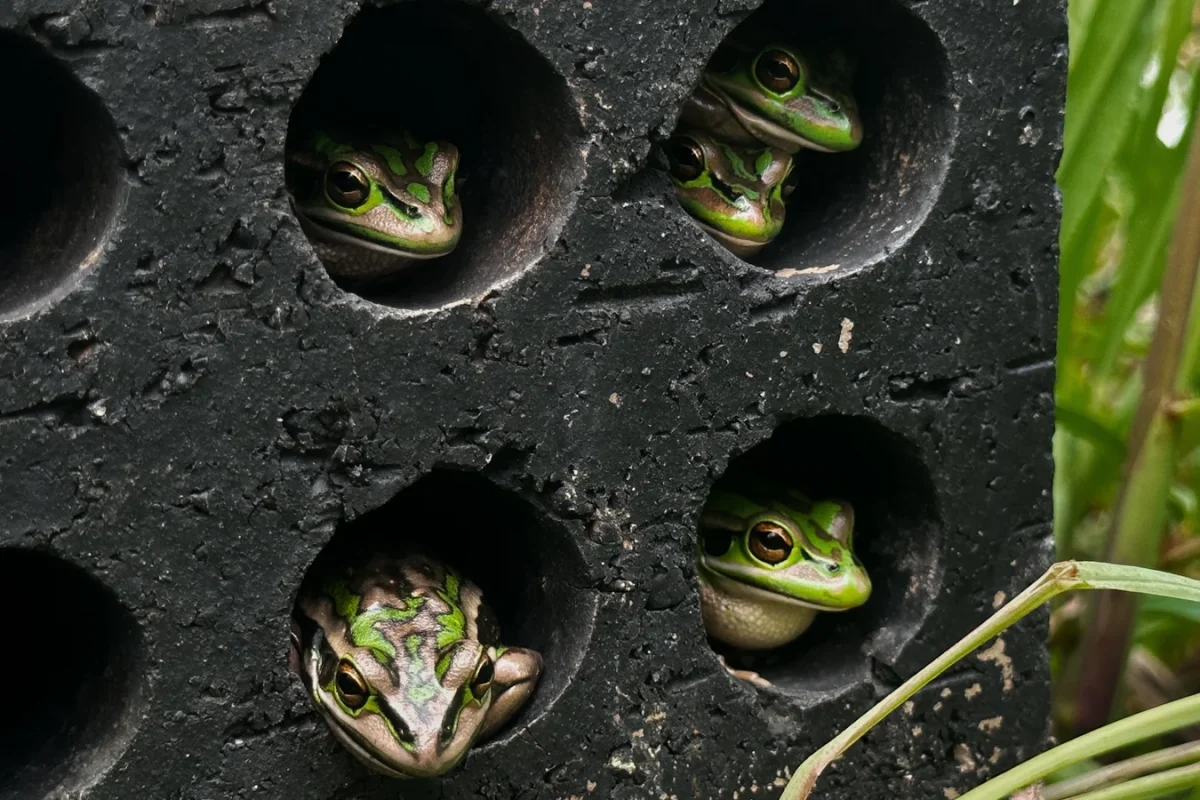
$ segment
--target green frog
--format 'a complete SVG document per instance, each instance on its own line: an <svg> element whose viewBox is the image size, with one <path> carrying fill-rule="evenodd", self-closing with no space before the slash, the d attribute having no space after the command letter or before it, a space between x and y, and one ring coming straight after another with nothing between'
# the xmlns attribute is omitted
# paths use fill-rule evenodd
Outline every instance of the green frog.
<svg viewBox="0 0 1200 800"><path fill-rule="evenodd" d="M750 146L734 145L716 138L701 130L684 129L669 140L666 153L677 197L685 210L697 220L704 229L734 254L744 258L755 254L779 233L785 218L784 198L789 188L787 180L792 170L792 157L780 149L764 145Z"/></svg>
<svg viewBox="0 0 1200 800"><path fill-rule="evenodd" d="M376 280L394 276L417 262L446 255L456 248L462 233L462 208L454 188L460 153L454 145L444 141L420 142L407 132L347 136L318 131L300 139L287 151L286 176L292 207L327 270L336 277L361 280Z"/></svg>
<svg viewBox="0 0 1200 800"><path fill-rule="evenodd" d="M710 637L742 650L765 650L779 647L801 636L819 611L843 611L863 605L871 595L871 580L852 550L854 511L848 502L833 500L814 501L796 490L740 491L714 490L702 510L696 552L703 620Z"/></svg>
<svg viewBox="0 0 1200 800"><path fill-rule="evenodd" d="M745 39L734 38L722 46L704 71L701 81L684 106L680 122L689 127L700 128L725 141L744 144L763 143L793 154L803 148L826 152L842 152L856 149L862 141L863 128L855 100L847 85L853 68L847 56L837 51L819 57L814 49L807 55L794 45L776 42L757 48Z"/></svg>
<svg viewBox="0 0 1200 800"><path fill-rule="evenodd" d="M371 769L392 777L431 777L444 774L461 762L474 742L494 735L532 696L542 670L542 657L534 650L498 645L498 629L493 614L483 602L481 590L457 571L424 554L376 555L352 567L333 569L320 578L306 579L295 604L290 662L331 731L350 752Z"/></svg>

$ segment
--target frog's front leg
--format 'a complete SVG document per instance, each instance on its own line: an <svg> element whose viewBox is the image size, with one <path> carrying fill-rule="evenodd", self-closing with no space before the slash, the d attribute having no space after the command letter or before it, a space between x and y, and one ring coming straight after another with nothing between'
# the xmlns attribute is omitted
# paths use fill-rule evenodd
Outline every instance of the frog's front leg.
<svg viewBox="0 0 1200 800"><path fill-rule="evenodd" d="M739 679L750 683L760 688L771 688L772 684L758 673L752 670L745 670L732 667L728 664L724 656L719 656L719 660L722 665L730 674Z"/></svg>

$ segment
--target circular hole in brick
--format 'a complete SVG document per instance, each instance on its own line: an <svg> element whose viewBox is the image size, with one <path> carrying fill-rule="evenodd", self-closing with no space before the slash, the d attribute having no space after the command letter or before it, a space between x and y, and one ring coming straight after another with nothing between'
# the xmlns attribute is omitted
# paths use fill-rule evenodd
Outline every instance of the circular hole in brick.
<svg viewBox="0 0 1200 800"><path fill-rule="evenodd" d="M534 649L543 657L543 669L533 697L495 737L475 744L475 749L501 743L545 713L571 682L585 653L593 627L596 610L596 594L586 588L586 566L570 534L519 497L477 474L437 469L406 488L382 506L340 526L304 577L308 587L341 565L358 563L376 553L400 554L415 548L454 567L482 590L484 603L494 611L500 630L500 644Z"/></svg>
<svg viewBox="0 0 1200 800"><path fill-rule="evenodd" d="M6 188L0 203L0 321L24 317L64 296L97 264L124 198L121 147L113 121L100 98L73 75L69 67L31 38L0 30L0 72L21 78L6 80L0 88L0 108L4 108L6 123L0 126L0 146L9 156L0 163L0 180Z"/></svg>
<svg viewBox="0 0 1200 800"><path fill-rule="evenodd" d="M926 23L896 0L769 0L729 35L756 41L784 41L811 48L837 47L855 63L852 90L859 107L864 131L862 142L854 151L830 154L804 149L794 155L794 190L788 199L785 223L778 237L748 261L774 271L823 270L836 264L840 273L875 263L905 243L921 225L942 190L955 137L954 100L950 92L948 63L942 43Z"/></svg>
<svg viewBox="0 0 1200 800"><path fill-rule="evenodd" d="M879 423L866 417L830 415L792 421L781 425L769 439L735 458L714 488L730 488L763 478L796 488L815 500L837 498L850 502L855 512L853 548L872 580L872 593L865 605L844 612L819 612L809 629L792 642L777 649L752 653L735 650L710 638L710 643L732 666L754 670L780 690L803 697L835 692L871 678L872 663L892 664L915 635L940 587L941 527L932 480L914 445Z"/></svg>
<svg viewBox="0 0 1200 800"><path fill-rule="evenodd" d="M366 281L337 274L343 271L313 242L332 278L343 288L376 303L411 310L432 309L475 297L499 286L531 267L554 242L572 209L583 173L583 134L578 112L564 78L525 40L481 9L456 2L410 0L382 8L366 6L347 27L335 48L324 57L297 104L289 124L288 153L303 149L313 132L341 128L349 145L371 144L381 134L410 130L419 144L441 140L454 145L460 153L455 187L463 215L461 240L449 255L409 263L393 277ZM292 195L313 188L312 171L291 168L287 179ZM398 79L397 90L381 102L380 85Z"/></svg>
<svg viewBox="0 0 1200 800"><path fill-rule="evenodd" d="M143 642L135 619L108 588L79 568L53 556L32 551L0 548L0 602L8 609L21 609L24 621L10 630L7 656L0 666L0 679L10 691L0 735L0 798L26 798L82 792L120 757L135 731L142 707Z"/></svg>

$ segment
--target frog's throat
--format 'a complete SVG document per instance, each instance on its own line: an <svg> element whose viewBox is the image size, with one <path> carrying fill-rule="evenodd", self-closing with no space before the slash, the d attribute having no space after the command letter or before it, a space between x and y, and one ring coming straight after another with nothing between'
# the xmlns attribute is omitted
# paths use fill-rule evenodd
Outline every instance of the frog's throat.
<svg viewBox="0 0 1200 800"><path fill-rule="evenodd" d="M801 149L808 149L820 152L833 153L834 149L819 145L768 119L743 107L723 90L716 86L705 76L702 80L702 87L717 97L737 119L740 124L758 140L776 146L793 153Z"/></svg>
<svg viewBox="0 0 1200 800"><path fill-rule="evenodd" d="M700 579L708 581L710 585L727 595L753 601L793 607L813 609L819 611L832 611L847 610L809 602L758 587L735 579L721 572L719 565L710 562L707 556L701 555L698 561Z"/></svg>
<svg viewBox="0 0 1200 800"><path fill-rule="evenodd" d="M424 253L406 249L399 246L392 246L348 234L323 224L304 212L298 205L294 205L295 212L305 232L326 243L368 250L400 258L416 260L426 260L440 257L451 251Z"/></svg>
<svg viewBox="0 0 1200 800"><path fill-rule="evenodd" d="M754 594L753 589L712 572L699 565L701 609L705 628L711 637L734 647L749 650L766 650L782 646L794 640L807 630L819 612L816 608L787 602L778 595L772 595L764 603L763 596L769 593Z"/></svg>
<svg viewBox="0 0 1200 800"><path fill-rule="evenodd" d="M715 238L727 249L740 258L748 258L756 254L770 242L758 242L740 238L707 224L703 221L693 216L693 220L710 235Z"/></svg>

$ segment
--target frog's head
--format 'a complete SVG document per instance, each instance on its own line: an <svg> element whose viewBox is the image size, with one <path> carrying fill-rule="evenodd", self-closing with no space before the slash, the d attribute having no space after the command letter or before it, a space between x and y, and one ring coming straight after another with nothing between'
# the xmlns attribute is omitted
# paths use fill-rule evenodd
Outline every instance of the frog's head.
<svg viewBox="0 0 1200 800"><path fill-rule="evenodd" d="M774 147L745 147L728 144L697 130L683 130L672 137L665 149L677 196L686 211L727 248L741 257L753 255L778 234L784 222L785 210L784 200L785 182L792 170L792 158L786 153Z"/></svg>
<svg viewBox="0 0 1200 800"><path fill-rule="evenodd" d="M863 131L855 99L846 86L851 67L846 57L835 52L819 70L814 59L807 58L794 46L774 43L757 50L740 49L731 44L720 50L704 73L703 86L718 96L746 129L762 141L769 142L791 153L803 148L832 152L853 150L861 143Z"/></svg>
<svg viewBox="0 0 1200 800"><path fill-rule="evenodd" d="M872 582L851 549L855 512L848 502L832 500L813 502L794 494L764 506L737 495L715 493L703 512L709 521L698 544L697 557L701 567L756 594L761 593L764 600L782 601L827 611L845 610L861 606L870 596Z"/></svg>
<svg viewBox="0 0 1200 800"><path fill-rule="evenodd" d="M455 192L455 176L460 155L454 145L440 141L421 144L410 135L371 137L370 142L335 138L318 132L288 156L288 183L294 209L308 234L331 244L361 248L408 259L433 258L447 254L456 247L462 232L462 209Z"/></svg>
<svg viewBox="0 0 1200 800"><path fill-rule="evenodd" d="M317 631L307 652L299 654L300 666L317 706L334 734L351 753L373 770L394 777L425 778L444 774L461 761L483 728L493 699L495 652L477 642L464 638L438 649L437 633L409 633L393 644L387 637L388 621L382 617L367 625L355 623L365 631L373 628L376 634L360 640L368 646L357 646ZM404 613L401 609L383 608L376 611ZM371 619L371 608L358 619Z"/></svg>

